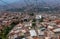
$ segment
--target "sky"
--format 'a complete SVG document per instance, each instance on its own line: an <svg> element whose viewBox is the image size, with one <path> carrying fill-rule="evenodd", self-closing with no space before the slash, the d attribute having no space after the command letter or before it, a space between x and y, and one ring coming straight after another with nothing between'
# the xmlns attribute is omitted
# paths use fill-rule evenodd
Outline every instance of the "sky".
<svg viewBox="0 0 60 39"><path fill-rule="evenodd" d="M25 4L24 0L1 0L9 4L15 4L13 5L22 4L26 5L26 2ZM39 0L37 1L41 3L42 2L52 5L60 5L60 0ZM0 7L2 5L6 5L6 4L0 1ZM29 0L31 3L33 3L35 1L33 0ZM26 0L27 2L28 0ZM29 3L30 2L28 2L28 3Z"/></svg>
<svg viewBox="0 0 60 39"><path fill-rule="evenodd" d="M3 1L8 3L8 4L19 1L20 0L1 0ZM0 1L0 5L4 5L6 4ZM21 0L21 1L22 1L23 0Z"/></svg>
<svg viewBox="0 0 60 39"><path fill-rule="evenodd" d="M16 2L20 1L19 2L21 3L25 0L1 0L3 1L8 3L8 4ZM53 3L60 3L60 0L42 0L43 1L47 2L50 3L48 2ZM6 3L4 3L0 1L0 5L4 5ZM42 1L40 0L38 0L40 1Z"/></svg>
<svg viewBox="0 0 60 39"><path fill-rule="evenodd" d="M25 6L27 4L24 2L24 0L2 0L2 1L4 1L4 2L1 2L1 0L0 0L0 9L5 8L5 7L7 8L7 7L12 7L7 5L6 3L7 3L15 7L22 7L22 6ZM39 3L43 3L45 5L45 4L48 4L49 6L52 6L53 5L53 6L58 6L59 5L60 6L60 0L37 0ZM30 4L30 3L33 4L33 3L35 4L34 2L36 2L35 0L26 0ZM6 2L5 4L4 2ZM20 4L22 4L20 5ZM23 5L21 6L21 5ZM28 1L29 1L29 2ZM5 6L6 5L6 6ZM2 7L3 6L3 7Z"/></svg>

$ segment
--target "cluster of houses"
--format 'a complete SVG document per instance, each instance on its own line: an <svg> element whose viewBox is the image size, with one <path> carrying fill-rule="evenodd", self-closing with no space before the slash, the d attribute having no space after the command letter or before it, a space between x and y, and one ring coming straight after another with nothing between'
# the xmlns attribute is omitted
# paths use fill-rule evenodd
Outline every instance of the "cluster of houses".
<svg viewBox="0 0 60 39"><path fill-rule="evenodd" d="M39 14L34 14L32 17L31 14L25 13L4 13L0 18L0 24L1 22L0 29L1 30L3 30L4 26L3 28L3 25L7 27L9 27L10 24L14 21L15 22L19 21L19 23L11 30L7 36L8 36L8 39L60 39L60 22L59 13L58 15L52 14L43 14L37 13Z"/></svg>

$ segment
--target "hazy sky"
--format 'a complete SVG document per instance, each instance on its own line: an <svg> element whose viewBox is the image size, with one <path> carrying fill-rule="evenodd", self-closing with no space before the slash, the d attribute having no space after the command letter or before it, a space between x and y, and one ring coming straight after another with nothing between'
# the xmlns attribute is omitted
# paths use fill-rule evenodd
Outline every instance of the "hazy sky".
<svg viewBox="0 0 60 39"><path fill-rule="evenodd" d="M8 4L16 2L20 1L19 2L21 3L25 0L1 0L3 1L8 3ZM60 3L60 0L42 0L43 1L47 2L48 3ZM0 5L4 5L6 3L4 3L0 1ZM40 0L38 0L40 1L42 1ZM32 1L33 1L34 0L32 0Z"/></svg>
<svg viewBox="0 0 60 39"><path fill-rule="evenodd" d="M19 1L20 0L1 0L3 1L8 3L8 4ZM0 5L3 4L4 6L4 3L0 1ZM22 1L23 0L21 0L21 1Z"/></svg>

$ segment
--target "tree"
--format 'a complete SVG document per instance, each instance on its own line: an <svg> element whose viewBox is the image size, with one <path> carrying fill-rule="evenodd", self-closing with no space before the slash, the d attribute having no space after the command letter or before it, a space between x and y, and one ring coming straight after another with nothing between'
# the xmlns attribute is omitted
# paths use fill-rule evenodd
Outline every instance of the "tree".
<svg viewBox="0 0 60 39"><path fill-rule="evenodd" d="M32 26L36 26L36 23L32 23Z"/></svg>
<svg viewBox="0 0 60 39"><path fill-rule="evenodd" d="M32 23L32 27L35 28L36 27L36 23L34 23L36 22Z"/></svg>
<svg viewBox="0 0 60 39"><path fill-rule="evenodd" d="M35 29L36 25L36 19L34 18L32 22L32 27L34 27Z"/></svg>
<svg viewBox="0 0 60 39"><path fill-rule="evenodd" d="M14 28L14 26L18 24L20 22L12 22L10 26L11 27L5 27L1 34L1 38L3 39L7 39L7 36L10 31Z"/></svg>
<svg viewBox="0 0 60 39"><path fill-rule="evenodd" d="M43 22L43 17L38 21Z"/></svg>
<svg viewBox="0 0 60 39"><path fill-rule="evenodd" d="M1 37L0 39L2 39Z"/></svg>
<svg viewBox="0 0 60 39"><path fill-rule="evenodd" d="M36 18L35 20L34 18L32 22L36 22Z"/></svg>
<svg viewBox="0 0 60 39"><path fill-rule="evenodd" d="M34 16L34 13L31 13L28 15L33 16Z"/></svg>

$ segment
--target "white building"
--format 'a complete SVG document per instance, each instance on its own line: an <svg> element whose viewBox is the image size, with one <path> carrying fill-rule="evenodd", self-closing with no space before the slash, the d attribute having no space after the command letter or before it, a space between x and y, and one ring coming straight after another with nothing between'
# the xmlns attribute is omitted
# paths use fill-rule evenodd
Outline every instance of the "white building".
<svg viewBox="0 0 60 39"><path fill-rule="evenodd" d="M40 15L36 15L36 19L41 19L43 17Z"/></svg>
<svg viewBox="0 0 60 39"><path fill-rule="evenodd" d="M56 29L52 30L55 32L60 32L60 28L58 28Z"/></svg>
<svg viewBox="0 0 60 39"><path fill-rule="evenodd" d="M38 30L38 35L43 36L44 36L44 31Z"/></svg>
<svg viewBox="0 0 60 39"><path fill-rule="evenodd" d="M30 26L31 28L32 24L33 23L27 22L26 23L25 21L24 26L28 27L26 26Z"/></svg>
<svg viewBox="0 0 60 39"><path fill-rule="evenodd" d="M35 30L31 30L29 31L31 36L37 36L37 34Z"/></svg>

